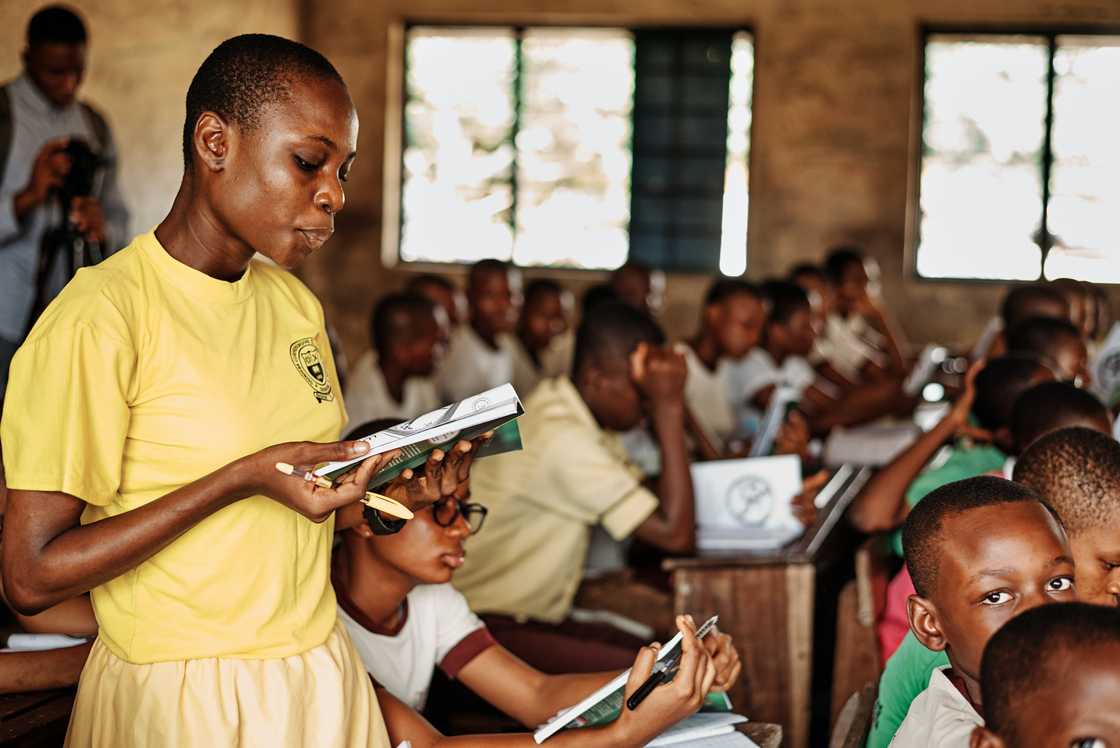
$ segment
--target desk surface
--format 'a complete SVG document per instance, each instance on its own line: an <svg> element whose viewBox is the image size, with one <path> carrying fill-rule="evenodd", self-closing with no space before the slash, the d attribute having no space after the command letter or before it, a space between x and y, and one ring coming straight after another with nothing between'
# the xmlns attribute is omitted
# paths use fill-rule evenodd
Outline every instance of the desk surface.
<svg viewBox="0 0 1120 748"><path fill-rule="evenodd" d="M783 731L781 725L757 722L749 722L739 726L738 730L761 748L780 748L783 736Z"/></svg>
<svg viewBox="0 0 1120 748"><path fill-rule="evenodd" d="M819 510L816 521L802 535L785 546L776 550L758 551L705 552L693 557L667 559L662 563L665 570L708 568L735 566L753 566L787 564L816 564L828 548L828 541L850 505L872 474L872 468L853 468L849 474L836 488L824 507Z"/></svg>

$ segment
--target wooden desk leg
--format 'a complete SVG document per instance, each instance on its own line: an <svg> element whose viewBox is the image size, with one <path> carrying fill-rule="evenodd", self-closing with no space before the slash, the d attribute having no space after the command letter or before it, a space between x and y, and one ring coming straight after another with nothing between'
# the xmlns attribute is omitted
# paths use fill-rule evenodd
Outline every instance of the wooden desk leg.
<svg viewBox="0 0 1120 748"><path fill-rule="evenodd" d="M677 613L692 613L698 620L713 614L720 615L720 629L732 635L743 660L743 678L730 694L735 709L753 720L783 725L790 748L807 748L809 740L813 620L815 570L810 564L726 568L677 569L673 572L674 604Z"/></svg>

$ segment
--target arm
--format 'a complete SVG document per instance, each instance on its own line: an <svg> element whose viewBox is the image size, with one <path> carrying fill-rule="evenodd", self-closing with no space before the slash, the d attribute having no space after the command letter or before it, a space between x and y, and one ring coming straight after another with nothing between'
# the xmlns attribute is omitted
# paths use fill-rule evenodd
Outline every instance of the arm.
<svg viewBox="0 0 1120 748"><path fill-rule="evenodd" d="M22 231L22 223L31 212L48 199L51 191L60 185L69 168L69 160L62 152L70 139L64 137L51 140L44 144L33 162L31 174L27 185L13 192L7 191L0 194L0 244L9 241Z"/></svg>
<svg viewBox="0 0 1120 748"><path fill-rule="evenodd" d="M33 652L0 652L0 694L5 694L45 690L76 685L93 643L87 643L82 645L52 650Z"/></svg>
<svg viewBox="0 0 1120 748"><path fill-rule="evenodd" d="M865 294L861 304L859 310L871 327L877 331L885 339L885 351L889 360L886 370L899 375L906 375L906 365L902 354L900 341L904 340L903 335L877 301Z"/></svg>
<svg viewBox="0 0 1120 748"><path fill-rule="evenodd" d="M877 472L857 497L848 512L850 523L862 532L871 533L897 528L904 521L910 509L904 498L907 489L941 446L955 435L966 423L975 395L974 380L982 365L982 361L973 365L966 376L965 389L950 411L934 428L920 436L918 440L882 469Z"/></svg>
<svg viewBox="0 0 1120 748"><path fill-rule="evenodd" d="M695 544L695 511L688 453L685 441L685 408L683 392L687 369L682 356L674 352L651 349L643 345L636 351L632 364L632 371L639 387L648 398L651 418L662 458L662 468L658 483L659 509L636 529L636 536L642 540L670 553L689 553Z"/></svg>

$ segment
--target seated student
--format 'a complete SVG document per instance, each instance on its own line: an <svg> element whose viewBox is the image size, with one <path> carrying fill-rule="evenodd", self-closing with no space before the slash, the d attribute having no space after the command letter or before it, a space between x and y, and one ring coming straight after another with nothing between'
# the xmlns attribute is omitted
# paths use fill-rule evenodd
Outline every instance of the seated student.
<svg viewBox="0 0 1120 748"><path fill-rule="evenodd" d="M442 404L432 377L443 351L448 334L444 310L422 296L406 294L388 294L376 304L370 318L370 340L372 349L358 359L350 378L345 395L348 416L351 423L361 423L372 418L391 417L410 419L436 409Z"/></svg>
<svg viewBox="0 0 1120 748"><path fill-rule="evenodd" d="M1110 437L1109 417L1102 405L1096 402L1096 411L1078 404L1069 407L1070 397L1058 397L1043 411L1049 415L1030 426L1040 434L1014 464L1014 479L1044 496L1065 524L1065 514L1075 517L1080 508L1101 503L1101 498L1120 490L1120 461L1114 478L1108 478L1115 456L1109 456L1113 448L1120 448ZM912 634L908 634L888 662L880 682L877 716L868 742L869 746L885 745L903 718L910 703L924 687L932 670L947 663L944 653L927 650ZM1098 536L1081 529L1068 530L1075 560L1084 561L1077 569L1078 588L1082 599L1107 600L1106 593L1094 592L1103 588L1102 576L1089 571L1103 568L1102 556L1120 558L1120 549L1110 542L1113 531L1120 532L1119 520ZM1076 458L1055 456L1055 444L1065 444L1069 434L1074 434L1078 445L1072 451ZM903 588L900 579L891 582L888 605L892 605ZM1013 434L1013 442L1021 444L1030 443L1029 432ZM1098 446L1103 443L1113 445L1102 451L1084 446L1087 441ZM1076 519L1071 519L1070 525L1077 529ZM1120 584L1111 588L1120 593ZM1066 434L1058 440L1055 434Z"/></svg>
<svg viewBox="0 0 1120 748"><path fill-rule="evenodd" d="M685 385L685 399L691 415L695 420L703 442L716 453L704 455L710 459L718 458L728 451L733 436L745 435L737 422L731 379L738 363L758 344L766 317L766 309L761 293L752 285L740 279L721 279L712 284L705 297L701 313L699 330L690 340L675 347L684 357L689 371Z"/></svg>
<svg viewBox="0 0 1120 748"><path fill-rule="evenodd" d="M1087 337L1089 311L1093 301L1091 289L1080 281L1070 278L1062 278L1052 281L1051 286L1063 296L1069 308L1069 321L1082 333L1083 337Z"/></svg>
<svg viewBox="0 0 1120 748"><path fill-rule="evenodd" d="M1073 382L1079 386L1090 386L1091 376L1088 367L1088 354L1085 342L1078 328L1067 320L1044 317L1033 317L1020 323L1008 331L1006 339L1009 351L1037 355L1052 369L1059 380Z"/></svg>
<svg viewBox="0 0 1120 748"><path fill-rule="evenodd" d="M633 535L668 553L686 553L693 547L695 532L693 497L684 429L684 384L687 370L681 356L665 348L663 332L649 316L622 303L606 303L592 308L579 327L571 377L543 381L525 403L525 414L519 422L525 449L519 452L491 457L473 467L473 494L490 508L486 534L466 543L473 561L456 575L455 584L476 611L489 615L493 634L519 656L532 662L533 652L520 651L515 641L502 639L503 629L516 638L527 628L509 623L509 618L534 621L535 630L562 632L583 574L591 528L601 525L616 541ZM657 436L662 465L655 495L643 486L641 472L630 463L616 433L630 430L648 417Z"/></svg>
<svg viewBox="0 0 1120 748"><path fill-rule="evenodd" d="M1120 611L1081 602L1047 606L1026 612L1006 624L990 639L981 659L981 688L987 724L976 728L971 737L971 748L1033 748L1037 746L1060 746L1064 748L1104 748L1120 745Z"/></svg>
<svg viewBox="0 0 1120 748"><path fill-rule="evenodd" d="M820 267L811 263L801 263L791 269L788 280L802 289L808 296L813 316L813 328L816 333L812 349L807 358L821 377L840 388L847 388L852 385L852 381L834 369L828 360L829 346L823 335L834 305L834 290L825 273Z"/></svg>
<svg viewBox="0 0 1120 748"><path fill-rule="evenodd" d="M535 279L527 284L516 330L517 343L514 347L513 384L522 398L528 397L542 379L565 375L570 369L573 340L569 333L574 302L572 294L555 281L548 279Z"/></svg>
<svg viewBox="0 0 1120 748"><path fill-rule="evenodd" d="M611 273L609 285L616 299L656 318L660 312L663 304L666 285L666 278L663 271L654 269L639 261L629 261Z"/></svg>
<svg viewBox="0 0 1120 748"><path fill-rule="evenodd" d="M1050 317L1060 319L1070 319L1070 305L1059 291L1048 284L1030 284L1010 287L1001 303L999 315L994 321L998 326L998 334L986 341L978 341L972 350L973 359L992 358L1006 353L1008 349L1005 338L1007 332L1031 317ZM986 349L980 343L986 343Z"/></svg>
<svg viewBox="0 0 1120 748"><path fill-rule="evenodd" d="M613 678L618 672L549 675L527 665L495 641L483 623L449 582L466 560L464 540L483 528L487 508L457 496L449 496L421 511L396 535L376 535L363 518L360 505L341 511L338 520L342 540L332 558L332 578L340 607L339 615L373 679L412 709L423 710L436 666L527 727L535 727L563 709L573 705ZM729 636L716 632L702 642L718 668L714 688L725 689L735 684L742 666ZM595 642L587 642L559 653L575 671ZM392 423L375 421L352 432L349 438L357 438Z"/></svg>
<svg viewBox="0 0 1120 748"><path fill-rule="evenodd" d="M404 289L406 293L417 294L425 297L443 309L446 316L451 330L457 329L463 322L466 315L463 311L465 304L461 291L447 278L436 274L423 274L414 277L407 283Z"/></svg>
<svg viewBox="0 0 1120 748"><path fill-rule="evenodd" d="M445 402L453 402L512 381L514 341L512 335L520 298L520 273L503 262L483 259L471 267L468 277L467 296L469 308L469 322L453 330L447 353L436 375L437 388Z"/></svg>
<svg viewBox="0 0 1120 748"><path fill-rule="evenodd" d="M1030 388L1016 399L1011 418L1015 454L1020 454L1039 438L1057 430L1074 427L1085 427L1104 434L1110 434L1112 429L1112 418L1103 403L1092 394L1068 382L1043 382Z"/></svg>
<svg viewBox="0 0 1120 748"><path fill-rule="evenodd" d="M908 611L911 630L926 648L947 653L949 665L934 671L925 690L915 699L890 745L905 746L967 746L973 728L981 724L980 656L989 638L1008 619L1031 608L1053 602L1066 602L1074 600L1074 566L1066 536L1055 515L1032 490L1000 478L984 476L951 483L936 490L915 507L904 525L904 546L917 594L910 598Z"/></svg>
<svg viewBox="0 0 1120 748"><path fill-rule="evenodd" d="M867 377L879 378L888 375L901 377L906 373L901 351L901 336L888 319L880 301L873 298L877 294L878 266L873 260L865 259L860 251L853 247L842 246L830 251L823 267L833 292L833 304L824 329L819 350L832 367L852 384L858 384Z"/></svg>

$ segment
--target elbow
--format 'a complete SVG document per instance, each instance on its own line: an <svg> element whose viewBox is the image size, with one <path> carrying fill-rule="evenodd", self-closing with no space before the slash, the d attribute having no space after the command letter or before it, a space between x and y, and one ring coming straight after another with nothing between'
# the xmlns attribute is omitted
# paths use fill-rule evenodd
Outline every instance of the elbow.
<svg viewBox="0 0 1120 748"><path fill-rule="evenodd" d="M869 511L866 507L859 506L858 499L847 515L849 524L861 532L867 534L875 534L893 530L897 527L898 523L894 521L894 517L888 517L879 512Z"/></svg>
<svg viewBox="0 0 1120 748"><path fill-rule="evenodd" d="M29 574L23 573L15 573L5 564L3 572L3 588L4 600L11 609L21 616L34 616L50 608L55 602Z"/></svg>
<svg viewBox="0 0 1120 748"><path fill-rule="evenodd" d="M695 529L692 525L686 528L682 528L666 537L662 550L675 555L690 555L694 553L695 549Z"/></svg>

